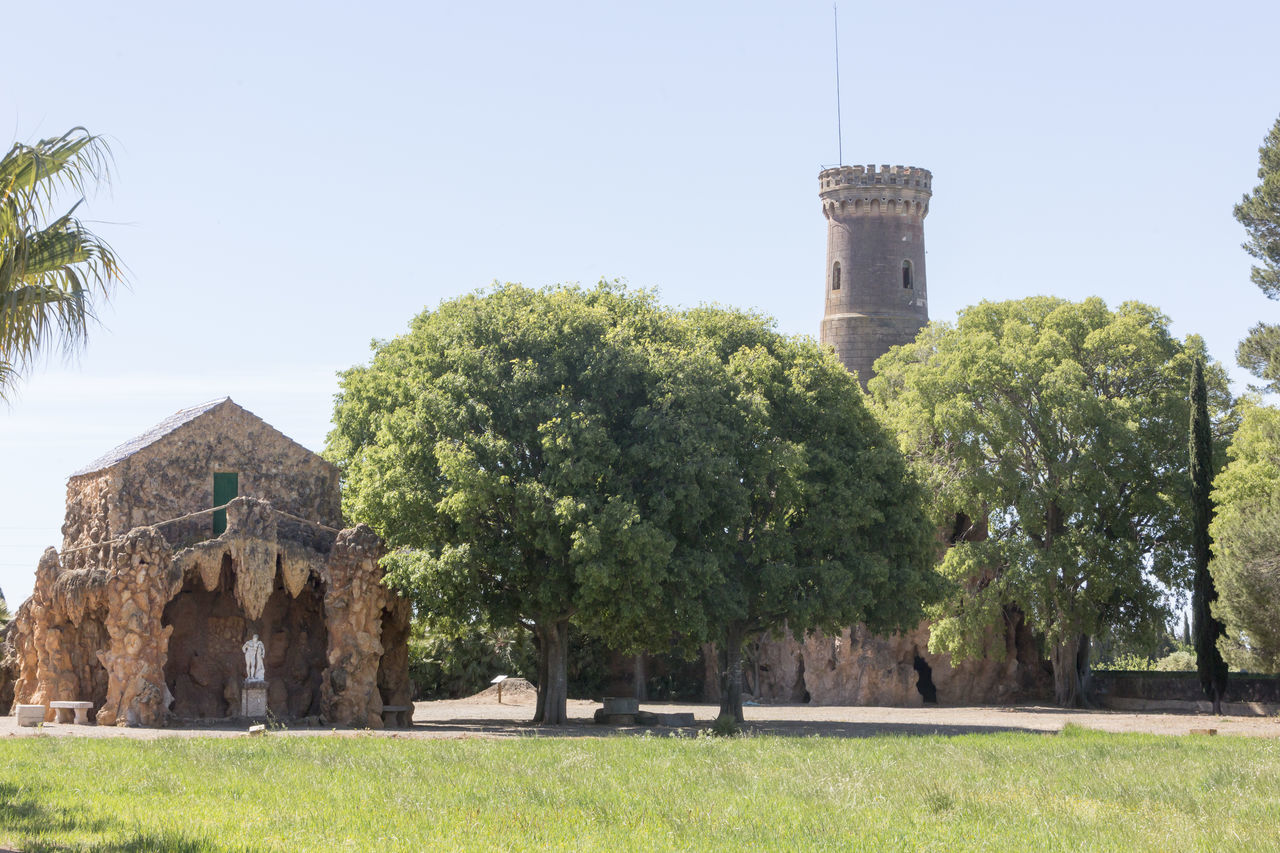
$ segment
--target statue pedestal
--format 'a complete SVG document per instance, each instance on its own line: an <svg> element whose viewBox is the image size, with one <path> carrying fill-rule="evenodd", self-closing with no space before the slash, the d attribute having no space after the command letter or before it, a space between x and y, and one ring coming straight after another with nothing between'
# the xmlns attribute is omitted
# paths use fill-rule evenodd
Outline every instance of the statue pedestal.
<svg viewBox="0 0 1280 853"><path fill-rule="evenodd" d="M262 680L251 680L245 679L242 689L241 717L252 718L265 718L267 714L267 689L266 682Z"/></svg>

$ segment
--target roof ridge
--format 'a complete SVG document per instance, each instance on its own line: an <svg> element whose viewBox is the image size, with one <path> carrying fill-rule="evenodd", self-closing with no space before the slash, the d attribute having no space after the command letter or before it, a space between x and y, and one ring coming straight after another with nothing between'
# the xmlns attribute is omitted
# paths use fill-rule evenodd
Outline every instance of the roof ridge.
<svg viewBox="0 0 1280 853"><path fill-rule="evenodd" d="M157 424L150 429L114 448L85 467L70 474L72 478L94 473L110 467L142 450L179 428L224 403L230 402L237 406L229 396L220 398L180 410Z"/></svg>

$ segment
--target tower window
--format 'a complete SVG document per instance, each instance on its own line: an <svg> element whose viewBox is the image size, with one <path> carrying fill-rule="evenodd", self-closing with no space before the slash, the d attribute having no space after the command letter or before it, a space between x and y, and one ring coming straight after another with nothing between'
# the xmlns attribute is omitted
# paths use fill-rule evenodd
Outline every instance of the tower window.
<svg viewBox="0 0 1280 853"><path fill-rule="evenodd" d="M902 281L904 289L913 289L914 282L913 275L913 268L911 260L904 260L902 266Z"/></svg>
<svg viewBox="0 0 1280 853"><path fill-rule="evenodd" d="M833 263L831 279L831 290L836 291L841 290L841 271L839 261Z"/></svg>

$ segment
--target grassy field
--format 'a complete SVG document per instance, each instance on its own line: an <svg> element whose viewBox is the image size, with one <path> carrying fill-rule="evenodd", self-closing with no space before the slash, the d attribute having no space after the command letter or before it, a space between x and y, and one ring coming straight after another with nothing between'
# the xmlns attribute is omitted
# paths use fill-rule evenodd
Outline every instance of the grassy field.
<svg viewBox="0 0 1280 853"><path fill-rule="evenodd" d="M0 845L24 851L69 850L124 851L522 849L1074 850L1280 850L1280 745L1275 740L1102 734L1070 728L1061 735L1008 734L851 739L614 737L601 739L413 740L364 737L268 737L264 739L123 739L9 738L0 743Z"/></svg>

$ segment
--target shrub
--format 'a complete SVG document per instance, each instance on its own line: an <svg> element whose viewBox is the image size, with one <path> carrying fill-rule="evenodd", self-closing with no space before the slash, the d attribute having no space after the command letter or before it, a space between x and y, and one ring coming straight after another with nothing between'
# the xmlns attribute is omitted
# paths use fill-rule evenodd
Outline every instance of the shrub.
<svg viewBox="0 0 1280 853"><path fill-rule="evenodd" d="M1156 661L1152 668L1157 671L1170 672L1197 672L1197 663L1195 653L1184 649L1180 649Z"/></svg>

